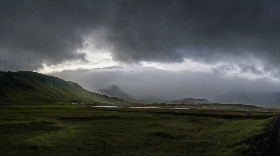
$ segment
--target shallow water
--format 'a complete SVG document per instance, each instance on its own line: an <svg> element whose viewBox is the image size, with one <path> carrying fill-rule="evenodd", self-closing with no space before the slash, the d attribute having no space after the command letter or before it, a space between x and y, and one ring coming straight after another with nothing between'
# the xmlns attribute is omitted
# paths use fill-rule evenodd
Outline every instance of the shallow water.
<svg viewBox="0 0 280 156"><path fill-rule="evenodd" d="M118 108L120 106L92 106L90 107L101 108Z"/></svg>
<svg viewBox="0 0 280 156"><path fill-rule="evenodd" d="M171 109L190 109L188 108L168 108Z"/></svg>
<svg viewBox="0 0 280 156"><path fill-rule="evenodd" d="M139 108L142 109L151 108L156 109L160 109L162 107L127 107L130 108L137 108L135 109Z"/></svg>
<svg viewBox="0 0 280 156"><path fill-rule="evenodd" d="M188 108L170 108L156 107L127 107L125 108L139 109L172 109L176 110L183 109L190 109ZM92 106L90 107L99 108L122 108L119 106Z"/></svg>

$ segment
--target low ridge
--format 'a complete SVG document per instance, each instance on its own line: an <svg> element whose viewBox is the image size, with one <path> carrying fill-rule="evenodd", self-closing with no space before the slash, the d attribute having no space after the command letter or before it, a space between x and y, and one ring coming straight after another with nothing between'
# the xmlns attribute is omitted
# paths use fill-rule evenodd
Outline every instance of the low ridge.
<svg viewBox="0 0 280 156"><path fill-rule="evenodd" d="M116 98L112 98L92 92L86 90L76 83L68 81L63 80L59 78L55 77L34 72L26 71L22 71L20 72L0 72L0 104L21 103L25 103L27 104L37 102L44 103L63 102L67 102L69 103L75 101L80 101L97 105L102 104L122 104L126 101Z"/></svg>
<svg viewBox="0 0 280 156"><path fill-rule="evenodd" d="M185 98L181 100L176 100L168 101L165 103L180 104L209 104L213 102L208 101L210 100L204 99L189 98Z"/></svg>

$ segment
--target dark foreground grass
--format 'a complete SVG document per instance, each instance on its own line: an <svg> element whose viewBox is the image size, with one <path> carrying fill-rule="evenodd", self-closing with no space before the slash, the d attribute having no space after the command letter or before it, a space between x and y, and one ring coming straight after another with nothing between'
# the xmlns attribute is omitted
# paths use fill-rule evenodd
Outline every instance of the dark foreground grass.
<svg viewBox="0 0 280 156"><path fill-rule="evenodd" d="M210 115L208 116L202 115L196 110L186 110L186 112L176 112L176 110L155 111L151 110L139 111L131 109L97 109L86 107L2 107L0 111L0 155L20 155L33 156L55 155L59 156L68 155L137 155L206 155L254 155L264 151L255 143L263 141L258 141L258 137L265 133L269 122L273 120L272 114L259 113L237 112L209 112L209 114L221 114L217 116ZM226 116L227 114L231 114L230 118Z"/></svg>

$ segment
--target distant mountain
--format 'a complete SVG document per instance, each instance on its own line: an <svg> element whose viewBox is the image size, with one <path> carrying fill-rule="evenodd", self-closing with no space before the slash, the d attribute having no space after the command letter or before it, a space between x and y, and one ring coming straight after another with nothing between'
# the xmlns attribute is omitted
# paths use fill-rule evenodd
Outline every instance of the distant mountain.
<svg viewBox="0 0 280 156"><path fill-rule="evenodd" d="M114 103L114 105L119 104L124 104L125 102L124 100L116 98L111 98L107 96L85 90L81 86L76 83L68 81L65 81L59 78L38 73L34 72L25 71L23 72L0 72L0 104L8 104L12 103L17 104L33 104L31 103L42 104L40 103L48 104L56 102L64 102L68 103L76 101L81 101L98 105L101 104L109 104Z"/></svg>
<svg viewBox="0 0 280 156"><path fill-rule="evenodd" d="M185 98L181 100L178 100L168 101L164 103L173 104L208 104L213 103L207 100L208 99L203 99L189 98Z"/></svg>
<svg viewBox="0 0 280 156"><path fill-rule="evenodd" d="M261 93L243 92L229 92L225 94L216 98L215 100L216 102L225 103L238 103L254 105L271 107L274 106L279 106L280 102L280 92L265 93Z"/></svg>
<svg viewBox="0 0 280 156"><path fill-rule="evenodd" d="M117 97L127 99L131 98L130 97L130 96L120 89L117 85L113 84L108 87L104 89L101 89L97 90L98 93L106 95L112 97Z"/></svg>

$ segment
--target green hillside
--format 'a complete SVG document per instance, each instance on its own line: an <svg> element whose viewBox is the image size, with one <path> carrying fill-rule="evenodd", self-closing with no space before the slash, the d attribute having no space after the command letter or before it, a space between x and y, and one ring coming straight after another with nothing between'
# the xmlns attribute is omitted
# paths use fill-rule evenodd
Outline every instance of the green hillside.
<svg viewBox="0 0 280 156"><path fill-rule="evenodd" d="M107 96L91 92L84 89L78 84L73 82L65 81L59 78L38 73L27 71L22 71L20 72L0 72L0 104L32 104L36 103L45 104L64 103L79 102L83 102L87 104L100 105L104 104L108 105L109 104L120 105L127 104L127 102L121 99L115 98L111 98Z"/></svg>

